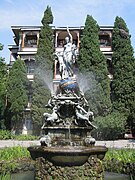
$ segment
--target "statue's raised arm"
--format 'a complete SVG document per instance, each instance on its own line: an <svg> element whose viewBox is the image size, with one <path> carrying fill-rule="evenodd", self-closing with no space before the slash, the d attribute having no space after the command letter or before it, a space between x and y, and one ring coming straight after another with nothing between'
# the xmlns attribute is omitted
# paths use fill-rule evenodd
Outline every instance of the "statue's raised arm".
<svg viewBox="0 0 135 180"><path fill-rule="evenodd" d="M67 30L69 38L70 43L74 42L73 41L73 38L70 32L68 27L67 26Z"/></svg>

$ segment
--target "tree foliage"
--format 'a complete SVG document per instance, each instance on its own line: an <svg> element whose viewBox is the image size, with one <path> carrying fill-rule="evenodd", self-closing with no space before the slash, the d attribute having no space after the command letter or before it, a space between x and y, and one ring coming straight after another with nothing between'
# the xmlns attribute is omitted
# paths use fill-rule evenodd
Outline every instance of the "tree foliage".
<svg viewBox="0 0 135 180"><path fill-rule="evenodd" d="M9 117L11 116L12 126L14 126L15 129L17 127L15 127L17 123L22 123L23 119L23 114L24 110L27 106L28 102L27 90L28 82L26 71L26 68L24 63L19 57L14 63L11 70L10 69L7 83L7 90L8 104L7 108L8 108L10 116Z"/></svg>
<svg viewBox="0 0 135 180"><path fill-rule="evenodd" d="M53 21L53 16L51 10L51 9L48 5L47 8L44 13L44 15L41 22L42 22L43 26L41 28L39 40L37 53L36 58L35 81L34 79L33 86L33 90L32 109L32 116L34 128L34 133L37 133L37 128L39 132L39 130L41 127L43 119L43 113L46 111L45 106L50 96L50 91L47 85L47 82L49 82L48 84L49 86L52 82L53 66L53 32L51 27L50 26L50 25Z"/></svg>
<svg viewBox="0 0 135 180"><path fill-rule="evenodd" d="M117 112L112 112L112 113L106 116L107 117L102 117L100 116L96 118L95 117L95 122L98 128L98 129L93 132L97 139L102 140L114 140L125 137L123 136L126 131L125 130L126 120L126 116L124 114Z"/></svg>
<svg viewBox="0 0 135 180"><path fill-rule="evenodd" d="M129 36L129 31L125 22L122 18L117 16L115 20L113 33L112 40L113 54L112 59L114 71L112 86L112 97L113 109L115 109L119 111L120 112L125 113L126 116L131 119L135 119L135 60L133 54L133 49L131 45L130 34Z"/></svg>
<svg viewBox="0 0 135 180"><path fill-rule="evenodd" d="M44 83L40 78L35 78L35 81L33 83L33 89L34 93L33 91L32 106L32 111L33 127L33 133L35 134L39 134L39 133L41 129L41 127L43 123L43 113L48 110L46 108L45 110L45 105L46 105L50 96L50 92L49 90Z"/></svg>
<svg viewBox="0 0 135 180"><path fill-rule="evenodd" d="M6 105L6 82L7 68L6 64L4 60L4 58L0 57L0 129L4 129L5 128L4 121L4 112ZM3 48L3 47L0 43L0 52Z"/></svg>
<svg viewBox="0 0 135 180"><path fill-rule="evenodd" d="M96 115L105 115L109 112L111 108L110 95L110 85L108 77L107 78L108 72L106 62L106 58L100 50L98 32L99 34L99 27L97 23L93 18L92 16L88 15L87 16L83 32L83 36L81 40L81 44L80 49L78 62L79 70L82 74L85 73L91 72L94 76L95 85L92 90L88 90L86 96L89 102L91 110L93 110Z"/></svg>
<svg viewBox="0 0 135 180"><path fill-rule="evenodd" d="M51 10L51 9L48 5L46 11L45 9L44 15L41 22L42 22L43 26L41 28L39 40L37 53L36 58L36 64L40 70L42 69L44 71L48 71L52 70L53 66L53 32L51 26L50 28L50 24L52 24L53 20L53 16Z"/></svg>

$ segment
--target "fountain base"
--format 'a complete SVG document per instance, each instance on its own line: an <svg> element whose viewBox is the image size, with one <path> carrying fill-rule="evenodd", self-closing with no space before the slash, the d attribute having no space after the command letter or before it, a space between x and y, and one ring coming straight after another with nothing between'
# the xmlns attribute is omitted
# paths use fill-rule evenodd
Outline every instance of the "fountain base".
<svg viewBox="0 0 135 180"><path fill-rule="evenodd" d="M46 159L41 157L36 159L35 168L35 179L46 179L61 180L65 179L66 180L71 180L84 179L88 179L92 180L96 179L99 180L103 179L104 175L102 164L100 160L94 157L88 158L87 162L84 165L80 166L64 166L64 167L52 165L54 164L50 162Z"/></svg>
<svg viewBox="0 0 135 180"><path fill-rule="evenodd" d="M46 159L55 165L60 166L80 166L87 162L89 157L92 156L99 158L101 161L104 157L106 152L107 152L107 148L103 146L95 146L87 147L81 146L83 147L74 146L54 147L36 146L31 146L33 147L29 147L28 149L31 155L32 159L36 160L34 159L41 157L42 157L45 159Z"/></svg>

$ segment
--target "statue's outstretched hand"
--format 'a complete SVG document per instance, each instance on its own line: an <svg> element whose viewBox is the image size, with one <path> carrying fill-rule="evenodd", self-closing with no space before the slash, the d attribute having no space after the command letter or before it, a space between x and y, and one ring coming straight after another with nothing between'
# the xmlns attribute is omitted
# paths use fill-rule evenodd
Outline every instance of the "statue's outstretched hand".
<svg viewBox="0 0 135 180"><path fill-rule="evenodd" d="M69 29L67 25L67 31L69 34Z"/></svg>

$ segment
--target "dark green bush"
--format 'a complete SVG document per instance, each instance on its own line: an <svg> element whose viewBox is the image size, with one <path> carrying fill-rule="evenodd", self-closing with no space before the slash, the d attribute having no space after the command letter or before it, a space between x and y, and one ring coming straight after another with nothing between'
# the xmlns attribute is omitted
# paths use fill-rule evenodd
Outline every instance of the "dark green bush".
<svg viewBox="0 0 135 180"><path fill-rule="evenodd" d="M126 118L123 114L116 112L114 112L104 117L99 117L95 118L95 124L97 125L98 129L93 131L93 137L94 135L96 139L101 140L115 140L121 138L123 138L124 133L126 132L125 128L126 122Z"/></svg>

